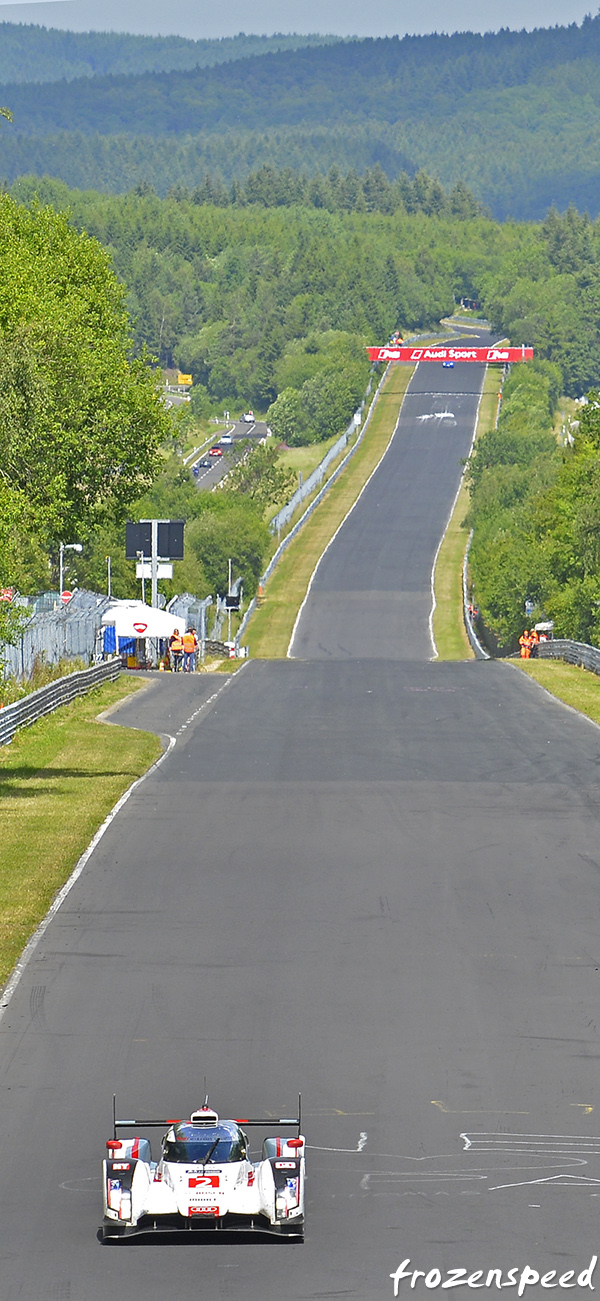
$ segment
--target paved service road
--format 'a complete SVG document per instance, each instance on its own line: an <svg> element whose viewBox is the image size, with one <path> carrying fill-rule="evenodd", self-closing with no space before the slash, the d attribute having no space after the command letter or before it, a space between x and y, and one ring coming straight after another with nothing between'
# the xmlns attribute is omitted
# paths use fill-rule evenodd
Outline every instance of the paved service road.
<svg viewBox="0 0 600 1301"><path fill-rule="evenodd" d="M390 1276L407 1257L416 1270L496 1270L582 1271L597 1251L600 1165L598 1078L600 732L547 696L515 668L494 662L430 663L426 634L417 628L423 655L359 658L353 654L248 664L226 681L163 677L120 713L126 722L153 726L178 737L169 758L138 787L109 829L39 945L0 1023L1 1135L0 1294L2 1301L190 1300L282 1301L335 1296L374 1301L394 1295ZM308 1226L304 1245L254 1242L101 1246L94 1237L100 1214L99 1167L115 1089L121 1111L182 1116L202 1099L206 1081L213 1102L225 1114L288 1111L302 1089L309 1149ZM395 498L382 492L381 531L392 527L410 489L399 487ZM435 508L445 523L455 488L454 465ZM435 1296L433 1285L401 1283L399 1296ZM344 574L345 529L328 554ZM472 1287L455 1288L451 1295L471 1298ZM324 626L316 591L314 623Z"/></svg>
<svg viewBox="0 0 600 1301"><path fill-rule="evenodd" d="M221 440L224 432L233 439L233 444L248 440L257 443L268 435L268 428L265 422L259 421L252 423L242 421L232 422L226 425L224 430L215 429L214 442L196 455L186 460L189 470L198 465L197 484L199 488L211 490L224 478L231 468L232 460L231 453L232 445L222 444ZM224 456L212 458L209 456L210 446L220 446ZM201 465L202 461L211 461L210 467Z"/></svg>

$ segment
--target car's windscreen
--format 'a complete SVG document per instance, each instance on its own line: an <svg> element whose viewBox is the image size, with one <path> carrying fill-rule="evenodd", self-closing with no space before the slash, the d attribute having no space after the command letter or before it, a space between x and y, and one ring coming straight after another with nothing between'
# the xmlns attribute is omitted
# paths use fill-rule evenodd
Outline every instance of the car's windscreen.
<svg viewBox="0 0 600 1301"><path fill-rule="evenodd" d="M208 1135L191 1139L178 1138L174 1141L165 1140L163 1152L165 1161L193 1164L221 1164L245 1160L246 1152L242 1138L232 1139L230 1135L216 1139L213 1131L212 1136Z"/></svg>

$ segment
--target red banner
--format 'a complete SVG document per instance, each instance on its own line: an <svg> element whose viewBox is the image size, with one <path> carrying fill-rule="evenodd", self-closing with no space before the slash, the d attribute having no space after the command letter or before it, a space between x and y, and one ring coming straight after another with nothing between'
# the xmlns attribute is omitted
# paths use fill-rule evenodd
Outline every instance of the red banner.
<svg viewBox="0 0 600 1301"><path fill-rule="evenodd" d="M476 362L481 364L496 363L503 364L533 360L533 347L509 347L497 346L486 348L450 346L442 347L413 347L389 345L384 347L369 347L367 350L370 360L374 362L391 361L414 362Z"/></svg>

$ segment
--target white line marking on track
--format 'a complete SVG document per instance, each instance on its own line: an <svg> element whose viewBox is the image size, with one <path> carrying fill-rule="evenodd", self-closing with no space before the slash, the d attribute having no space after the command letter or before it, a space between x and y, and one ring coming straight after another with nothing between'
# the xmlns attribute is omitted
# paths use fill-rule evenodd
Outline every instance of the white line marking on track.
<svg viewBox="0 0 600 1301"><path fill-rule="evenodd" d="M434 558L431 573L430 584L432 603L429 619L429 634L433 652L431 659L434 660L439 658L433 630L433 620L436 607L435 584L435 573L440 551L456 506L463 483L466 467L465 466L447 521L438 545ZM484 370L475 417L473 435L468 456L472 454L477 433L479 414L487 369L487 365Z"/></svg>
<svg viewBox="0 0 600 1301"><path fill-rule="evenodd" d="M158 769L170 755L182 730L180 728L174 737L166 733L168 747L150 768L130 785L109 813L92 839L89 845L79 859L67 881L55 897L46 915L27 943L2 993L0 1004L0 1020L1 1020L19 984L26 967L54 917L75 885L100 841L130 797L144 781ZM188 719L185 726L191 722L216 699L246 665L244 663L237 672L227 679L212 696L201 705Z"/></svg>
<svg viewBox="0 0 600 1301"><path fill-rule="evenodd" d="M298 626L305 606L309 597L315 576L322 561L349 517L354 510L373 477L384 461L396 435L399 427L403 407L406 396L405 392L401 405L395 427L383 454L366 481L357 497L344 517L317 561L310 578L306 593L298 612L292 631L287 651L287 658L295 658L292 652L292 647ZM409 385L417 373L420 363L417 362Z"/></svg>

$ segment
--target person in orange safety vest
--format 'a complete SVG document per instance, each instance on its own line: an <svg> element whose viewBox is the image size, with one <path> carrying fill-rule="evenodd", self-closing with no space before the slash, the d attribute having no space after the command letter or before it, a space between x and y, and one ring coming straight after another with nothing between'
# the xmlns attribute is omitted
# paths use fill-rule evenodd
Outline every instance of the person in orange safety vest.
<svg viewBox="0 0 600 1301"><path fill-rule="evenodd" d="M198 644L195 631L192 627L184 633L182 641L183 645L183 672L193 672L195 666L194 662Z"/></svg>
<svg viewBox="0 0 600 1301"><path fill-rule="evenodd" d="M183 641L178 629L179 628L175 628L169 643L170 655L173 671L176 672L181 669L183 654Z"/></svg>
<svg viewBox="0 0 600 1301"><path fill-rule="evenodd" d="M519 641L521 658L530 658L530 641L529 632L526 628L519 639Z"/></svg>

